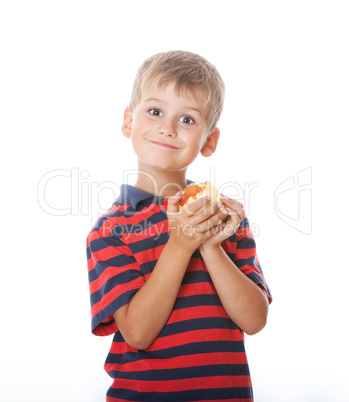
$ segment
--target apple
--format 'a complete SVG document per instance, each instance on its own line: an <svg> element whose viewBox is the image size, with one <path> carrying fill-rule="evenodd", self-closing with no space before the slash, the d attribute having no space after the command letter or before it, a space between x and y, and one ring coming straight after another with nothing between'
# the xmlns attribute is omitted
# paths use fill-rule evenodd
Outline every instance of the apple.
<svg viewBox="0 0 349 402"><path fill-rule="evenodd" d="M187 205L188 205L197 200L204 197L209 196L211 197L211 202L204 207L200 208L197 212L199 212L208 205L212 204L210 203L222 202L222 196L219 192L216 186L215 186L209 182L204 182L202 183L192 183L187 186L183 191L184 193L182 198L179 204L179 210L183 209Z"/></svg>

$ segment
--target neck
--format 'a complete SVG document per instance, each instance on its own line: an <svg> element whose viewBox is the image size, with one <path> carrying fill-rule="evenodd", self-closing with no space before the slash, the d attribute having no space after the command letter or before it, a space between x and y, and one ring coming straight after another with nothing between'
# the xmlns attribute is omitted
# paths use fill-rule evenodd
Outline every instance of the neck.
<svg viewBox="0 0 349 402"><path fill-rule="evenodd" d="M145 170L139 166L138 175L135 187L154 195L163 196L167 197L172 196L185 188L187 184L186 177L186 169L182 170L178 172L158 172L160 171L149 172L149 169Z"/></svg>

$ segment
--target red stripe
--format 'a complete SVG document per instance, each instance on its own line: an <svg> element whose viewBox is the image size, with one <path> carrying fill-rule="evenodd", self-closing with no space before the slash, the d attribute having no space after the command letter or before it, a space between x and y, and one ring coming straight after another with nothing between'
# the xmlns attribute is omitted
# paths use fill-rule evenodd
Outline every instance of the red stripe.
<svg viewBox="0 0 349 402"><path fill-rule="evenodd" d="M118 331L117 324L116 326L115 320L108 325L106 326L100 326L100 325L93 329L92 333L97 336L108 336ZM106 320L112 320L113 317L111 316Z"/></svg>
<svg viewBox="0 0 349 402"><path fill-rule="evenodd" d="M133 223L129 233L123 233L123 237L127 242L127 244L132 244L145 239L150 238L155 236L156 237L166 233L169 231L169 224L167 220L156 223L148 227L144 227L144 224L138 226Z"/></svg>
<svg viewBox="0 0 349 402"><path fill-rule="evenodd" d="M135 258L139 261L145 262L154 260L160 258L160 255L165 245L162 245L157 247L151 248L143 251L137 252L139 253L134 253Z"/></svg>
<svg viewBox="0 0 349 402"><path fill-rule="evenodd" d="M201 270L199 271L205 270L207 273L207 269L205 264L204 261L199 258L191 258L191 259L188 266L187 271L196 271Z"/></svg>
<svg viewBox="0 0 349 402"><path fill-rule="evenodd" d="M171 369L191 367L207 366L221 364L228 364L232 365L239 364L247 364L246 354L243 352L217 352L213 353L208 353L192 355L179 356L167 359L143 359L138 361L121 364L113 363L105 363L105 370L108 372L115 370L123 372L132 372L152 370L161 370L171 368ZM120 351L113 341L113 343L109 353L120 353Z"/></svg>
<svg viewBox="0 0 349 402"><path fill-rule="evenodd" d="M168 320L167 324L189 320L197 318L220 317L225 318L229 318L222 306L196 306L194 307L188 307L184 309L173 310Z"/></svg>
<svg viewBox="0 0 349 402"><path fill-rule="evenodd" d="M183 297L201 294L207 294L212 295L212 294L216 295L217 294L212 284L207 282L199 282L197 283L193 283L185 284L181 285L178 295L178 297Z"/></svg>
<svg viewBox="0 0 349 402"><path fill-rule="evenodd" d="M254 239L252 238L254 238L251 230L250 227L242 227L237 230L237 235L239 239L237 240L241 240L241 238L246 237Z"/></svg>
<svg viewBox="0 0 349 402"><path fill-rule="evenodd" d="M104 270L98 277L98 278L91 282L90 283L90 294L92 294L97 291L110 279L126 271L132 270L136 270L140 271L138 264L128 264L130 265L125 265L121 267L107 266Z"/></svg>
<svg viewBox="0 0 349 402"><path fill-rule="evenodd" d="M87 260L88 272L89 272L95 268L95 264L92 258L90 258Z"/></svg>
<svg viewBox="0 0 349 402"><path fill-rule="evenodd" d="M109 218L114 225L118 224L123 225L136 225L145 220L145 215L136 213L127 217L127 216L121 214L120 216L114 216Z"/></svg>
<svg viewBox="0 0 349 402"><path fill-rule="evenodd" d="M98 231L91 231L88 236L87 241L87 247L89 247L90 242L91 242L96 239L100 237L100 235Z"/></svg>
<svg viewBox="0 0 349 402"><path fill-rule="evenodd" d="M221 341L230 341L234 340L238 341L240 337L240 330L223 329L220 328L216 329L207 329L190 331L172 335L157 338L151 346L146 350L151 352L188 344L200 342Z"/></svg>
<svg viewBox="0 0 349 402"><path fill-rule="evenodd" d="M98 239L110 236L111 229L112 230L115 226L115 224L113 223L111 218L108 218L108 219L104 221L103 225L97 230L90 232L89 236L88 237L88 245L89 247L89 243L95 240L99 240Z"/></svg>
<svg viewBox="0 0 349 402"><path fill-rule="evenodd" d="M205 282L196 282L198 283L193 283L181 286L183 287L180 289L178 297L191 295L196 294L194 295L201 294L217 294L212 284ZM207 271L206 267L202 260L198 258L194 259L190 259L186 272L203 271ZM149 250L150 255L146 256L150 260L155 257L152 254L155 250L157 257L155 258L159 259L161 253L165 245L164 245ZM194 286L197 285L197 290L193 289L191 291L185 288L187 286ZM150 276L151 272L146 275L146 280ZM139 253L137 255L139 258Z"/></svg>
<svg viewBox="0 0 349 402"><path fill-rule="evenodd" d="M248 376L217 376L198 378L193 378L165 381L144 381L124 379L116 379L111 388L122 389L129 389L138 392L157 392L170 392L207 389L250 387L251 385L250 377Z"/></svg>
<svg viewBox="0 0 349 402"><path fill-rule="evenodd" d="M126 246L120 245L116 246L108 246L98 251L92 252L92 254L91 255L94 261L105 261L120 255L132 256L132 254L129 248L125 245Z"/></svg>
<svg viewBox="0 0 349 402"><path fill-rule="evenodd" d="M159 205L155 203L153 203L148 206L144 207L143 209L139 211L134 211L136 212L128 217L124 216L125 220L124 222L130 224L136 224L142 221L147 219L157 213L161 211L161 209ZM119 217L115 217L115 219L117 219L118 224L119 222ZM119 207L120 212L122 212L125 210L121 210L121 207ZM125 209L128 207L132 207L128 204Z"/></svg>
<svg viewBox="0 0 349 402"><path fill-rule="evenodd" d="M231 253L235 254L236 252L237 247L237 243L236 242L232 243L227 241L225 241L221 243L222 247L227 253Z"/></svg>
<svg viewBox="0 0 349 402"><path fill-rule="evenodd" d="M108 218L106 219L98 230L91 231L89 235L89 242L97 239L100 237L104 237L110 235L111 229L112 231L116 224L122 225L126 225L128 224L132 225L136 225L152 216L154 212L159 212L160 208L157 204L151 204L150 206L145 208L141 211L129 217L122 215L115 217L108 216ZM99 218L100 219L105 216L111 214L115 213L118 208L121 213L131 205L123 205L119 207L114 206L108 211ZM167 230L165 229L164 231L168 231L168 223L166 220L163 224L167 225ZM157 232L157 234L164 232L162 231L161 232ZM97 220L95 224L99 221Z"/></svg>
<svg viewBox="0 0 349 402"><path fill-rule="evenodd" d="M241 259L247 259L255 256L256 252L256 250L255 248L247 249L241 249L241 248L237 250L236 255L236 260Z"/></svg>
<svg viewBox="0 0 349 402"><path fill-rule="evenodd" d="M114 287L112 290L105 294L101 300L93 305L91 308L92 317L93 317L106 307L122 294L130 290L137 289L137 290L142 287L144 283L144 277L139 277L127 283L122 285L121 288L118 286Z"/></svg>
<svg viewBox="0 0 349 402"><path fill-rule="evenodd" d="M260 277L264 279L264 277L258 269L258 268L254 266L246 265L241 268L241 271L246 275L250 274L251 273L257 273Z"/></svg>

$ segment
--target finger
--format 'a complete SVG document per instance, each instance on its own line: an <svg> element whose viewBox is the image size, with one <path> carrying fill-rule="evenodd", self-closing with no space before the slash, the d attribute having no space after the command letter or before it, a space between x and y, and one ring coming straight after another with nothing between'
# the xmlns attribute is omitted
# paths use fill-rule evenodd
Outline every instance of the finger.
<svg viewBox="0 0 349 402"><path fill-rule="evenodd" d="M232 209L228 208L228 213L230 218L229 221L230 222L234 224L240 225L245 216L244 210L242 208L238 208Z"/></svg>
<svg viewBox="0 0 349 402"><path fill-rule="evenodd" d="M186 216L187 220L186 221L194 227L198 225L200 231L204 232L216 225L221 220L228 216L228 212L224 206L220 202L212 204L210 202L202 206L194 213L191 212L192 215ZM197 209L197 206L194 207Z"/></svg>
<svg viewBox="0 0 349 402"><path fill-rule="evenodd" d="M224 225L223 232L224 232L225 238L232 236L238 229L240 226L240 222L238 221L234 221L233 219L229 219Z"/></svg>
<svg viewBox="0 0 349 402"><path fill-rule="evenodd" d="M228 214L229 215L234 218L240 222L244 217L244 210L240 209L235 209L227 208Z"/></svg>
<svg viewBox="0 0 349 402"><path fill-rule="evenodd" d="M242 203L238 201L227 197L228 196L223 195L223 202L224 204L230 206L228 205L232 205L236 204L243 208L243 204Z"/></svg>
<svg viewBox="0 0 349 402"><path fill-rule="evenodd" d="M204 231L210 230L212 228L220 225L229 215L228 209L220 207L222 208L217 209L213 215L208 219L206 221L202 222L202 226ZM218 205L219 207L219 202Z"/></svg>
<svg viewBox="0 0 349 402"><path fill-rule="evenodd" d="M245 212L243 208L236 204L231 204L228 206L226 206L227 211L230 216L237 216L241 220L244 218L245 214Z"/></svg>
<svg viewBox="0 0 349 402"><path fill-rule="evenodd" d="M196 213L196 214L200 215L200 220L202 221L207 220L214 216L214 215L219 214L220 211L226 210L226 209L220 201L218 202L211 202L205 205L200 209ZM219 218L217 221L218 222Z"/></svg>
<svg viewBox="0 0 349 402"><path fill-rule="evenodd" d="M228 236L225 231L226 225L226 223L222 221L222 222L217 225L206 231L203 235L208 238L215 236L219 242L224 240L231 235L229 231Z"/></svg>
<svg viewBox="0 0 349 402"><path fill-rule="evenodd" d="M185 205L182 211L186 214L186 215L191 216L201 211L202 210L211 203L211 198L208 196L207 196L199 199L188 205Z"/></svg>
<svg viewBox="0 0 349 402"><path fill-rule="evenodd" d="M177 214L179 210L179 203L183 196L183 192L179 191L174 196L170 196L168 199L167 214L170 215Z"/></svg>

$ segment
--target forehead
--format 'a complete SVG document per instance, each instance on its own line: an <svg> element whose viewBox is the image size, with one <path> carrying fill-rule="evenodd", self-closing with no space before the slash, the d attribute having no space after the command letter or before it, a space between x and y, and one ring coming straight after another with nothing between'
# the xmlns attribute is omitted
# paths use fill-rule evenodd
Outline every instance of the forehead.
<svg viewBox="0 0 349 402"><path fill-rule="evenodd" d="M187 86L181 85L175 82L168 82L162 83L157 80L152 80L144 89L141 97L143 101L147 99L158 99L165 102L176 99L178 102L182 102L189 105L194 105L198 108L203 112L207 112L207 106L203 100L206 98L204 92L201 88L188 88Z"/></svg>

